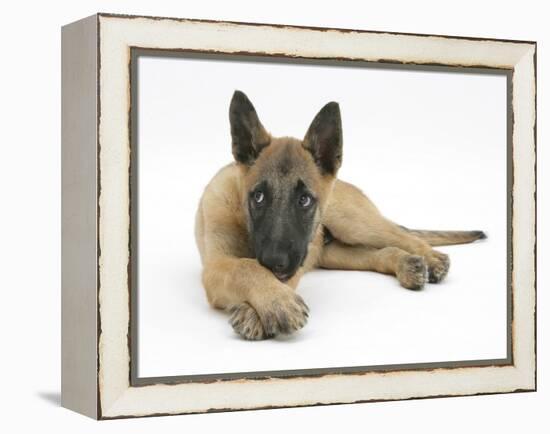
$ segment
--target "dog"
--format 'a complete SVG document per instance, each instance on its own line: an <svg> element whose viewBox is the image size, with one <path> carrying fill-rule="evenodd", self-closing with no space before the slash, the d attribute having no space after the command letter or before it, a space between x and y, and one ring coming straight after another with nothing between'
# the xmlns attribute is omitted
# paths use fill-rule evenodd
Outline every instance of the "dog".
<svg viewBox="0 0 550 434"><path fill-rule="evenodd" d="M441 282L448 273L450 262L447 255L433 249L434 246L469 243L487 237L483 231L442 231L410 230L385 218L360 189L336 177L342 162L342 122L338 102L329 102L317 113L302 140L290 137L274 137L264 128L252 103L244 93L236 90L231 99L229 115L234 162L222 168L207 185L201 198L196 216L195 236L203 267L202 280L210 306L229 311L232 328L245 340L260 340L295 332L306 325L309 313L306 302L294 291L303 273L316 268L347 270L365 270L394 275L404 288L420 290L425 284Z"/></svg>

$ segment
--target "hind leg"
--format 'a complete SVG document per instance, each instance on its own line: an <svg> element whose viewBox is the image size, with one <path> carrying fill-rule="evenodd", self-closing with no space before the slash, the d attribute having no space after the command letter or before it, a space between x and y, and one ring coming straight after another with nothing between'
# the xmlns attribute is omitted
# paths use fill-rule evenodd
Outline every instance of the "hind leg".
<svg viewBox="0 0 550 434"><path fill-rule="evenodd" d="M409 289L421 289L425 284L427 277L427 266L422 256L414 255L396 247L387 247L380 249L358 245L354 246L347 245L338 241L335 241L325 246L321 255L319 262L319 267L331 269L354 270L374 271L396 276L402 286Z"/></svg>
<svg viewBox="0 0 550 434"><path fill-rule="evenodd" d="M332 234L334 238L348 245L363 245L379 249L390 247L396 247L410 254L423 256L428 266L429 282L436 283L440 281L447 275L450 264L449 258L446 254L436 251L425 241L411 234L382 215L374 205L361 191L351 184L337 180L326 210L323 217L323 224Z"/></svg>

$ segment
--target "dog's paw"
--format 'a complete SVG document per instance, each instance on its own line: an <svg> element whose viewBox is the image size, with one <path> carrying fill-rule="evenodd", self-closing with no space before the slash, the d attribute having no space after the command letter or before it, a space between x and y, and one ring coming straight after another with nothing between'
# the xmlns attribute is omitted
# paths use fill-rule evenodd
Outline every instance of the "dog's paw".
<svg viewBox="0 0 550 434"><path fill-rule="evenodd" d="M428 277L428 267L423 257L415 255L408 255L403 257L399 263L396 276L402 286L409 289L413 289L417 290L422 288L426 282Z"/></svg>
<svg viewBox="0 0 550 434"><path fill-rule="evenodd" d="M306 325L309 313L309 309L301 297L289 288L287 289L278 289L263 293L261 299L255 301L254 305L261 320L266 335L270 337L276 336L280 334L290 334L300 329Z"/></svg>
<svg viewBox="0 0 550 434"><path fill-rule="evenodd" d="M230 315L230 319L229 321L235 332L245 339L250 340L260 340L268 338L270 336L266 334L260 319L255 309L248 303L245 302L240 304L232 306L229 310Z"/></svg>
<svg viewBox="0 0 550 434"><path fill-rule="evenodd" d="M290 334L304 327L307 322L309 314L309 309L301 297L289 289L288 291L284 291L278 290L268 296L263 295L261 302L257 302L253 305L246 302L232 306L229 310L230 316L230 323L236 333L248 340L259 340L271 338L281 334Z"/></svg>
<svg viewBox="0 0 550 434"><path fill-rule="evenodd" d="M426 257L428 267L429 283L438 283L442 281L446 276L449 270L450 266L450 260L448 255L434 250L432 250Z"/></svg>

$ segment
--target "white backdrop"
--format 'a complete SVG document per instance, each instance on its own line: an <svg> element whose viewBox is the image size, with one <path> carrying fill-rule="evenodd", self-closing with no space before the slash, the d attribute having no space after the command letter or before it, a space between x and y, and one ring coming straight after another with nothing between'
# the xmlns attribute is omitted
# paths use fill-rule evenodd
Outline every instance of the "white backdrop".
<svg viewBox="0 0 550 434"><path fill-rule="evenodd" d="M549 341L550 323L549 272L544 260L549 257L549 201L550 176L547 127L549 123L548 62L550 55L550 32L544 3L530 0L509 5L505 2L468 0L443 3L435 0L367 2L341 0L337 2L317 2L316 7L294 1L262 2L244 0L185 2L133 0L104 0L52 3L22 0L5 2L3 10L5 19L0 31L4 43L0 83L1 142L0 181L2 208L0 215L1 262L0 285L3 295L0 319L2 387L4 406L0 427L5 432L38 431L50 426L61 432L95 433L208 432L251 432L274 433L303 431L325 433L347 431L447 433L489 432L510 433L546 433L548 429L547 405L550 400L550 378L545 367L550 365ZM110 12L370 29L377 30L538 40L538 259L538 392L473 397L346 405L114 421L98 423L60 407L60 40L60 26L99 11ZM385 200L380 205L391 218L399 215L391 209L392 203ZM370 183L363 188L379 203L380 198ZM265 118L273 105L256 102ZM473 253L491 244L482 243L464 248ZM459 266L455 250L449 249L454 261L451 279ZM264 119L274 131L279 116ZM431 224L426 215L418 215L418 224ZM290 128L288 119L281 118L284 133ZM372 282L372 276L361 276L361 282ZM351 115L346 109L346 126ZM205 301L197 294L197 304ZM394 287L401 295L406 290ZM406 195L395 195L402 201Z"/></svg>
<svg viewBox="0 0 550 434"><path fill-rule="evenodd" d="M506 76L495 75L233 61L143 57L139 61L138 101L139 179L139 373L140 377L233 372L506 358ZM410 227L445 229L484 229L490 239L474 245L440 249L451 254L451 272L444 282L416 293L401 288L395 278L371 273L320 270L307 275L297 289L311 307L310 324L290 338L257 342L242 341L229 327L226 316L208 307L200 279L201 265L194 238L194 219L199 198L209 179L232 159L227 108L234 89L244 90L255 105L264 126L276 136L303 137L317 110L333 99L341 104L344 135L344 161L339 177L360 186L389 218Z"/></svg>

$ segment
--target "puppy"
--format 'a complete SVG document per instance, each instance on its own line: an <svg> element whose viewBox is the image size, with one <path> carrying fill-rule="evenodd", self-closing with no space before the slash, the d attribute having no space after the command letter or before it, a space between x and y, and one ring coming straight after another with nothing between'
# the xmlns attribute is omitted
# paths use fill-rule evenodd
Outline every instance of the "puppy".
<svg viewBox="0 0 550 434"><path fill-rule="evenodd" d="M446 275L450 264L448 255L434 250L433 246L467 243L486 237L482 231L430 231L410 230L385 219L372 202L356 187L336 178L342 162L342 125L339 107L335 101L327 103L314 118L302 140L290 137L273 137L263 126L253 105L243 92L235 91L230 104L229 114L234 162L221 169L205 188L196 215L195 235L203 266L202 279L209 303L216 308L228 310L233 329L245 339L258 340L295 332L306 325L309 309L295 289L304 272L317 268L373 271L394 275L404 288L421 289L427 281L438 284Z"/></svg>

